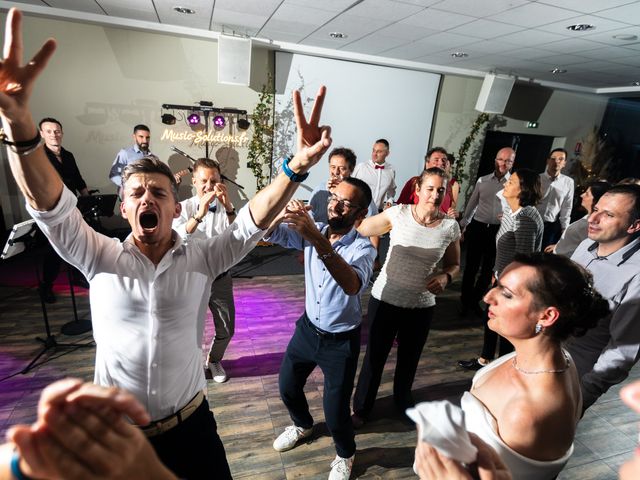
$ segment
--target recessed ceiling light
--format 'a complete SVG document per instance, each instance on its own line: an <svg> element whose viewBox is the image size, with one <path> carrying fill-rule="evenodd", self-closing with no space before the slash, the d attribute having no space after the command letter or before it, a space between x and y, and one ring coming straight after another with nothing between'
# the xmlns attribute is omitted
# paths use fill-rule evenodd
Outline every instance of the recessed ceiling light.
<svg viewBox="0 0 640 480"><path fill-rule="evenodd" d="M182 14L194 14L196 13L195 10L186 7L176 6L172 8L175 11Z"/></svg>
<svg viewBox="0 0 640 480"><path fill-rule="evenodd" d="M628 34L618 34L620 35L615 35L611 37L618 40L627 41L634 41L638 39L638 35Z"/></svg>
<svg viewBox="0 0 640 480"><path fill-rule="evenodd" d="M632 86L636 86L636 87L640 86L640 81L634 81L633 83L632 81L630 85Z"/></svg>
<svg viewBox="0 0 640 480"><path fill-rule="evenodd" d="M574 24L576 25L572 25L565 27L569 30L574 31L584 31L591 30L597 28L593 25L589 24Z"/></svg>
<svg viewBox="0 0 640 480"><path fill-rule="evenodd" d="M450 55L454 58L465 58L469 56L467 53L463 52L455 52Z"/></svg>
<svg viewBox="0 0 640 480"><path fill-rule="evenodd" d="M347 34L340 32L332 32L328 34L331 38L340 39L342 39L347 38Z"/></svg>
<svg viewBox="0 0 640 480"><path fill-rule="evenodd" d="M563 74L567 72L567 70L565 69L558 68L556 67L549 71L550 73L555 74Z"/></svg>

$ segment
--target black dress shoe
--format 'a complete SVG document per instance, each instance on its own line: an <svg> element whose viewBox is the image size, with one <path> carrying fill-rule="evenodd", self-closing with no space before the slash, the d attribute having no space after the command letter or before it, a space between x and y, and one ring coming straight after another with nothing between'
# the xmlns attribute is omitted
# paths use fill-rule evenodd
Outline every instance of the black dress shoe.
<svg viewBox="0 0 640 480"><path fill-rule="evenodd" d="M474 359L466 360L461 360L457 362L460 367L467 370L476 371L484 367L484 365L480 364L477 358L472 358Z"/></svg>

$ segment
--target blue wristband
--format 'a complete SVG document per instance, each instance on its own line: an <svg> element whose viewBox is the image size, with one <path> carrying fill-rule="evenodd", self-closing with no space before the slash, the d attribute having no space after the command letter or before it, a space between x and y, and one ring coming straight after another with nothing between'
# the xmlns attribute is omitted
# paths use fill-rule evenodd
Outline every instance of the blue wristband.
<svg viewBox="0 0 640 480"><path fill-rule="evenodd" d="M290 169L288 164L290 160L290 157L284 157L282 165L282 169L285 174L291 181L296 182L303 182L309 176L309 172L303 174L299 174L295 173Z"/></svg>
<svg viewBox="0 0 640 480"><path fill-rule="evenodd" d="M24 474L20 469L19 463L20 461L20 456L18 452L14 450L11 460L10 465L11 473L15 479L20 480L33 480Z"/></svg>

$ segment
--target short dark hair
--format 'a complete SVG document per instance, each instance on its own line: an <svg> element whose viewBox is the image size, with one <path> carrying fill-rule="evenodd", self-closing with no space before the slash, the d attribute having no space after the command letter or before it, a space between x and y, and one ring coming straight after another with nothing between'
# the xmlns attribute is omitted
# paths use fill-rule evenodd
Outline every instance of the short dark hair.
<svg viewBox="0 0 640 480"><path fill-rule="evenodd" d="M560 152L564 153L565 157L568 157L568 151L564 148L559 147L557 148L553 148L555 149L551 150L548 156L549 159L553 153Z"/></svg>
<svg viewBox="0 0 640 480"><path fill-rule="evenodd" d="M605 180L597 179L591 181L586 184L585 193L587 189L590 189L593 197L593 205L595 205L604 193L606 193L612 186L612 184Z"/></svg>
<svg viewBox="0 0 640 480"><path fill-rule="evenodd" d="M123 188L128 179L133 175L138 174L159 173L169 178L173 195L176 202L178 202L178 186L173 174L168 166L153 155L149 155L127 165L123 170L121 178Z"/></svg>
<svg viewBox="0 0 640 480"><path fill-rule="evenodd" d="M453 166L455 163L456 159L454 155L450 153L447 153L447 158L451 166Z"/></svg>
<svg viewBox="0 0 640 480"><path fill-rule="evenodd" d="M545 329L545 333L555 341L559 343L565 340L570 336L582 336L591 328L595 327L599 320L609 314L610 310L608 303L593 286L593 276L588 270L564 256L539 252L527 254L516 254L513 262L535 268L537 275L527 286L534 299L534 308L539 309L552 306L559 310L559 318L553 325Z"/></svg>
<svg viewBox="0 0 640 480"><path fill-rule="evenodd" d="M632 184L613 185L605 194L616 194L627 195L632 197L633 205L630 213L631 215L631 221L640 220L640 185Z"/></svg>
<svg viewBox="0 0 640 480"><path fill-rule="evenodd" d="M376 143L380 143L385 145L388 150L389 148L389 143L386 139L382 138L379 139L374 142Z"/></svg>
<svg viewBox="0 0 640 480"><path fill-rule="evenodd" d="M353 177L347 177L342 181L355 187L359 190L361 199L360 208L363 209L368 209L371 203L372 199L372 194L371 189L367 183L360 179Z"/></svg>
<svg viewBox="0 0 640 480"><path fill-rule="evenodd" d="M520 191L519 200L520 206L524 207L527 206L536 206L542 197L542 191L540 178L538 173L530 169L522 168L515 171L519 180Z"/></svg>
<svg viewBox="0 0 640 480"><path fill-rule="evenodd" d="M143 124L138 124L133 128L133 132L134 134L138 131L140 130L150 132L150 131L149 127Z"/></svg>
<svg viewBox="0 0 640 480"><path fill-rule="evenodd" d="M448 152L442 147L437 146L431 148L426 152L425 156L425 160L429 158L432 154L438 152L448 156Z"/></svg>
<svg viewBox="0 0 640 480"><path fill-rule="evenodd" d="M201 157L197 159L194 163L192 168L193 172L194 172L200 168L204 168L215 169L221 174L220 165L218 161L210 158Z"/></svg>
<svg viewBox="0 0 640 480"><path fill-rule="evenodd" d="M640 185L640 178L632 177L626 177L616 183L619 185L622 184L635 184Z"/></svg>
<svg viewBox="0 0 640 480"><path fill-rule="evenodd" d="M416 181L416 186L419 188L426 177L431 176L440 176L447 182L448 178L445 171L437 167L431 167L423 171Z"/></svg>
<svg viewBox="0 0 640 480"><path fill-rule="evenodd" d="M329 155L328 162L334 156L338 155L343 157L347 162L351 171L353 171L355 168L357 157L353 150L345 147L337 147L332 150Z"/></svg>
<svg viewBox="0 0 640 480"><path fill-rule="evenodd" d="M40 121L38 125L39 130L42 130L42 124L45 123L55 123L59 125L61 130L64 130L60 121L54 118L50 117L46 117L41 120Z"/></svg>

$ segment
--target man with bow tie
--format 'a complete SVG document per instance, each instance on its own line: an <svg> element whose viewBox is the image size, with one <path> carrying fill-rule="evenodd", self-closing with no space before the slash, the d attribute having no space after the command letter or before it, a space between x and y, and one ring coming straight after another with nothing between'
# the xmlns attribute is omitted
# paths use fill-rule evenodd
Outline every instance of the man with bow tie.
<svg viewBox="0 0 640 480"><path fill-rule="evenodd" d="M373 196L373 200L379 211L383 210L387 204L391 204L396 193L395 172L391 164L387 163L386 159L389 154L389 142L385 139L378 139L373 145L371 160L366 162L357 164L353 172L352 176L360 179L367 183L371 189Z"/></svg>

